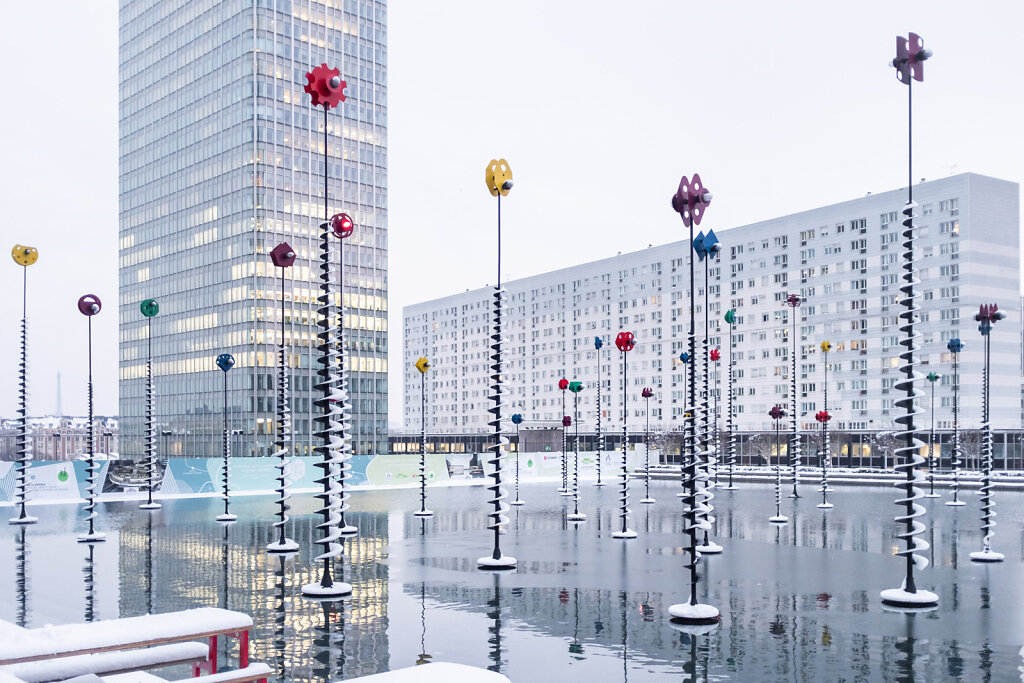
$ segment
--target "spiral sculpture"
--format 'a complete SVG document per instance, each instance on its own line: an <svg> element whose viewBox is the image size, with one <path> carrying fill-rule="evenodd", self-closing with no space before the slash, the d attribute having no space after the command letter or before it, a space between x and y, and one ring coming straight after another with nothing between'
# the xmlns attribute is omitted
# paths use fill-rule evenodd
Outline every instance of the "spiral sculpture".
<svg viewBox="0 0 1024 683"><path fill-rule="evenodd" d="M983 550L969 554L972 560L983 562L998 562L1004 560L1004 555L991 550L991 542L996 524L995 502L992 496L993 439L991 429L990 407L991 333L992 325L1005 318L1005 314L998 310L997 304L987 304L981 306L974 319L980 322L979 328L984 340L984 361L982 383L982 454L983 474L981 490L982 501L981 505L982 515Z"/></svg>
<svg viewBox="0 0 1024 683"><path fill-rule="evenodd" d="M27 268L38 260L38 249L16 244L12 250L12 259L23 268L23 313L20 326L20 351L18 393L19 400L16 442L16 489L14 502L19 514L8 521L12 524L29 524L37 522L37 518L27 514L27 471L33 456L28 434L27 411L27 392L28 388L27 369Z"/></svg>
<svg viewBox="0 0 1024 683"><path fill-rule="evenodd" d="M649 408L650 399L653 395L653 389L648 387L643 387L641 394L645 401L645 417L646 421L645 426L644 440L645 452L644 477L645 481L645 496L640 502L643 504L652 504L656 501L650 496L650 406Z"/></svg>
<svg viewBox="0 0 1024 683"><path fill-rule="evenodd" d="M586 520L586 515L579 510L579 498L580 494L579 485L579 407L578 402L579 394L583 388L582 382L574 381L569 383L569 389L573 394L574 416L573 414L574 432L574 457L572 491L574 506L574 511L566 517L568 520L574 522L581 522Z"/></svg>
<svg viewBox="0 0 1024 683"><path fill-rule="evenodd" d="M314 542L322 548L315 560L322 563L320 582L303 585L302 590L303 595L315 597L336 597L352 593L351 584L334 581L331 572L333 559L344 554L341 529L342 487L338 482L341 472L341 449L343 445L344 417L343 403L347 398L339 383L335 322L337 318L333 303L334 299L331 286L330 239L332 232L329 221L321 224L319 265L319 287L317 320L318 381L314 387L321 395L313 402L321 414L315 418L317 425L315 435L322 444L316 448L322 459L316 466L322 470L315 482L323 488L315 497L322 501L318 513L323 519L316 527L321 536Z"/></svg>
<svg viewBox="0 0 1024 683"><path fill-rule="evenodd" d="M824 356L823 367L824 374L823 393L824 408L816 415L816 419L821 423L822 437L821 466L821 487L819 491L822 495L822 502L817 505L818 508L825 509L833 508L833 504L829 503L827 499L827 493L831 491L828 482L828 470L830 466L831 454L829 427L831 416L828 410L828 354L832 347L830 341L826 340L819 344Z"/></svg>
<svg viewBox="0 0 1024 683"><path fill-rule="evenodd" d="M88 499L85 509L87 513L88 529L86 534L77 536L78 542L91 543L105 541L105 535L95 530L97 488L96 487L96 465L94 457L95 440L94 433L94 399L92 375L92 317L101 311L102 303L97 295L87 294L79 298L77 305L78 310L88 318L88 396L87 453L87 489Z"/></svg>
<svg viewBox="0 0 1024 683"><path fill-rule="evenodd" d="M140 310L147 322L146 406L145 423L145 469L147 497L147 501L139 506L142 509L152 510L161 508L161 504L154 501L153 496L157 483L157 475L159 471L159 466L157 461L156 434L154 419L155 395L154 391L152 357L152 320L159 312L159 303L153 299L146 299L140 303Z"/></svg>
<svg viewBox="0 0 1024 683"><path fill-rule="evenodd" d="M711 349L710 358L715 364L715 370L714 374L715 384L712 394L712 461L714 477L713 486L718 488L721 459L721 442L720 423L721 419L720 406L720 349Z"/></svg>
<svg viewBox="0 0 1024 683"><path fill-rule="evenodd" d="M421 427L419 471L420 489L420 499L421 505L420 510L413 512L415 516L424 518L432 516L433 512L426 508L426 432L425 428L426 412L426 399L425 382L427 372L431 366L430 362L424 357L420 357L414 365L421 375ZM518 497L518 468L517 470L517 499Z"/></svg>
<svg viewBox="0 0 1024 683"><path fill-rule="evenodd" d="M346 213L337 213L330 218L330 224L333 235L338 238L338 299L340 303L337 311L338 325L336 331L338 390L340 397L336 403L340 411L338 420L341 426L340 437L338 473L339 497L339 530L342 535L353 535L358 533L358 528L346 521L345 513L351 508L348 503L350 496L346 484L352 468L350 462L352 455L351 409L349 389L348 366L345 344L344 264L344 241L354 233L355 226L351 217Z"/></svg>
<svg viewBox="0 0 1024 683"><path fill-rule="evenodd" d="M520 462L522 455L520 432L520 426L523 421L523 414L516 413L511 416L511 420L516 428L516 458L515 481L515 499L510 504L514 506L521 506L526 503L520 497L519 491L520 475Z"/></svg>
<svg viewBox="0 0 1024 683"><path fill-rule="evenodd" d="M934 451L935 445L935 387L936 383L941 377L938 373L930 372L925 377L929 382L931 391L930 410L930 423L928 445L928 472L927 477L929 488L929 492L924 496L927 498L935 498L940 497L935 491L935 480L934 476L935 462L935 455Z"/></svg>
<svg viewBox="0 0 1024 683"><path fill-rule="evenodd" d="M791 315L792 344L790 378L791 414L791 430L789 454L792 478L792 487L791 498L800 498L797 488L801 454L800 449L800 441L797 406L797 379L796 375L798 342L797 337L797 309L803 301L799 295L792 293L786 297L786 304L792 308Z"/></svg>
<svg viewBox="0 0 1024 683"><path fill-rule="evenodd" d="M292 482L288 472L289 441L291 434L291 416L289 396L289 382L285 344L285 269L292 266L296 258L295 252L286 242L282 242L271 251L272 264L281 270L280 342L278 350L277 394L276 417L276 433L275 450L273 454L278 460L275 466L277 470L277 520L273 525L277 532L277 540L267 545L266 550L272 553L293 553L299 550L299 544L286 536L286 525L289 520L287 513L290 507L287 503L291 496L288 489Z"/></svg>
<svg viewBox="0 0 1024 683"><path fill-rule="evenodd" d="M623 386L622 407L622 429L619 496L620 506L619 514L620 518L620 529L612 534L612 538L623 539L637 538L636 532L628 527L628 519L630 511L628 507L629 493L629 480L627 455L628 435L627 421L628 411L627 399L628 377L627 355L634 347L636 342L632 332L620 332L616 339L616 346L621 353L622 361Z"/></svg>
<svg viewBox="0 0 1024 683"><path fill-rule="evenodd" d="M733 383L735 363L734 351L734 338L733 331L737 320L735 310L731 309L725 313L724 319L729 326L729 348L727 386L726 419L726 425L728 436L726 452L729 469L729 480L725 490L733 490L737 489L733 481L733 477L737 459L734 423L733 392Z"/></svg>
<svg viewBox="0 0 1024 683"><path fill-rule="evenodd" d="M222 455L223 460L222 469L222 497L224 504L224 512L216 517L216 521L224 523L234 523L238 517L230 512L230 493L229 488L230 466L230 434L228 420L228 372L236 362L230 353L224 353L216 356L216 364L223 373L223 432Z"/></svg>
<svg viewBox="0 0 1024 683"><path fill-rule="evenodd" d="M710 482L715 456L711 438L710 379L709 308L708 286L709 282L709 264L713 257L719 253L721 247L712 230L705 235L701 231L693 242L693 250L705 266L705 274L704 333L702 337L702 382L699 394L700 400L698 411L700 423L700 459L697 471L697 507L703 533L703 540L696 550L702 554L720 553L723 549L720 545L710 540L709 535L715 519L712 515L714 509L711 502L715 497L711 490Z"/></svg>
<svg viewBox="0 0 1024 683"><path fill-rule="evenodd" d="M602 454L604 450L604 436L602 430L602 410L601 387L602 382L601 367L601 349L604 343L601 337L595 336L594 341L595 351L595 355L597 363L596 384L597 393L596 398L596 470L597 480L594 486L604 486L605 482L602 479Z"/></svg>
<svg viewBox="0 0 1024 683"><path fill-rule="evenodd" d="M691 440L689 433L690 421L693 416L693 408L694 397L689 392L687 387L692 385L687 379L691 371L690 366L691 354L683 351L678 358L683 365L683 400L684 404L683 411L684 423L683 438L684 442L682 451L683 463L680 474L681 491L676 494L679 498L687 497L688 478L686 472L686 460L695 448L695 434Z"/></svg>
<svg viewBox="0 0 1024 683"><path fill-rule="evenodd" d="M695 173L691 179L686 176L681 177L677 191L672 198L672 207L681 216L684 226L689 229L689 244L690 298L688 340L688 349L684 362L689 364L689 390L685 417L684 460L681 475L684 488L683 503L684 530L688 538L686 569L689 573L690 589L687 602L670 605L668 612L673 620L684 623L708 623L720 621L720 611L712 605L699 603L697 599L697 565L701 556L698 550L697 535L699 531L707 531L710 525L701 517L703 501L698 493L699 457L696 451L696 423L692 411L696 401L695 391L696 383L694 356L696 352L695 321L695 279L694 238L693 225L699 223L712 198L711 192L703 185L699 175Z"/></svg>
<svg viewBox="0 0 1024 683"><path fill-rule="evenodd" d="M896 535L906 544L897 554L905 559L906 574L900 588L883 590L880 595L883 603L900 607L927 608L937 605L938 597L935 593L917 588L913 574L915 567L923 570L928 564L928 559L920 554L931 546L919 536L927 529L917 518L925 514L925 508L917 502L924 494L916 485L922 481L916 470L924 461L919 452L924 443L916 437L915 417L923 413L916 405L923 393L915 388L915 381L922 379L921 373L915 371L916 363L914 355L919 348L916 341L920 335L914 331L919 307L915 287L919 282L914 259L914 221L917 204L913 199L912 167L908 163L908 200L903 210L902 251L900 301L905 310L899 316L902 322L899 328L902 335L899 372L903 377L895 383L894 389L906 395L894 402L904 412L894 420L902 428L896 435L904 440L904 445L896 449L898 464L895 468L905 474L905 481L894 485L903 488L903 497L896 500L896 504L904 507L904 512L895 518L896 523L904 525L904 530ZM912 102L910 86L912 80L923 80L923 62L929 55L918 35L911 33L908 40L897 36L897 57L893 61L899 80L908 85L908 104Z"/></svg>
<svg viewBox="0 0 1024 683"><path fill-rule="evenodd" d="M566 428L570 424L571 420L566 413L565 400L565 393L570 384L568 379L563 378L558 381L558 387L561 391L562 409L561 452L561 487L558 492L563 496L571 496L572 492L569 487L568 480L568 446Z"/></svg>
<svg viewBox="0 0 1024 683"><path fill-rule="evenodd" d="M776 405L769 411L769 415L773 421L775 433L775 454L776 458L775 469L776 475L774 493L775 501L775 515L769 518L769 521L774 524L787 524L789 519L781 514L781 486L782 482L781 471L781 464L782 458L781 454L780 431L781 420L786 416L786 411L781 405Z"/></svg>
<svg viewBox="0 0 1024 683"><path fill-rule="evenodd" d="M966 502L959 500L960 468L962 464L961 455L961 448L959 430L959 354L963 349L963 342L958 338L952 338L947 344L947 349L951 352L953 371L953 428L951 458L951 466L953 473L953 480L952 485L953 499L945 503L950 506L963 506Z"/></svg>
<svg viewBox="0 0 1024 683"><path fill-rule="evenodd" d="M478 568L488 570L514 569L517 565L517 558L503 555L500 548L500 536L508 518L505 513L510 509L504 502L508 492L501 486L503 451L508 442L502 432L502 339L503 301L504 290L501 284L501 197L507 196L512 187L512 173L506 159L491 160L485 171L485 181L489 191L497 200L497 281L492 294L492 324L490 350L489 399L493 404L487 411L492 415L487 424L493 429L493 443L487 448L491 451L488 462L490 470L486 475L494 480L487 488L491 495L488 529L493 532L493 547L491 555L477 558Z"/></svg>

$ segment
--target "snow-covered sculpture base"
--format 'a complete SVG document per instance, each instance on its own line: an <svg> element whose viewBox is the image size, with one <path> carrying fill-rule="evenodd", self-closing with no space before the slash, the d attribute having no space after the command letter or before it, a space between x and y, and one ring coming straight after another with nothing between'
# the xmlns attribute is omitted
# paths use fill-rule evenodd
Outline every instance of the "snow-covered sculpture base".
<svg viewBox="0 0 1024 683"><path fill-rule="evenodd" d="M621 539L632 539L637 537L637 533L631 529L627 529L624 531L617 531L612 533L611 536L612 538Z"/></svg>
<svg viewBox="0 0 1024 683"><path fill-rule="evenodd" d="M653 504L657 501L655 499L648 497L640 500L641 505L642 504Z"/></svg>
<svg viewBox="0 0 1024 683"><path fill-rule="evenodd" d="M517 500L511 501L510 505L516 506L520 506L525 505L525 501L524 501L520 499L515 499Z"/></svg>
<svg viewBox="0 0 1024 683"><path fill-rule="evenodd" d="M10 518L9 521L10 524L33 524L38 522L38 518L31 516L25 516L23 517L18 517Z"/></svg>
<svg viewBox="0 0 1024 683"><path fill-rule="evenodd" d="M106 540L105 534L96 532L78 535L77 540L80 543L87 543L102 542Z"/></svg>
<svg viewBox="0 0 1024 683"><path fill-rule="evenodd" d="M513 569L517 567L517 559L509 556L502 556L496 559L491 556L486 556L478 559L477 564L479 569L490 570L502 570Z"/></svg>
<svg viewBox="0 0 1024 683"><path fill-rule="evenodd" d="M430 510L420 510L413 512L414 516L423 518L432 517L434 513Z"/></svg>
<svg viewBox="0 0 1024 683"><path fill-rule="evenodd" d="M216 521L222 523L232 523L237 521L237 515L227 513L221 514L216 517Z"/></svg>
<svg viewBox="0 0 1024 683"><path fill-rule="evenodd" d="M834 507L833 503L829 503L825 503L816 504L818 505L816 507L820 509L830 509Z"/></svg>
<svg viewBox="0 0 1024 683"><path fill-rule="evenodd" d="M925 607L936 606L938 603L938 597L935 593L924 590L919 590L913 593L908 592L903 588L897 589L889 589L881 591L880 596L883 603L895 606L904 607Z"/></svg>
<svg viewBox="0 0 1024 683"><path fill-rule="evenodd" d="M567 516L567 520L573 522L581 522L586 521L587 517L585 513L569 513Z"/></svg>
<svg viewBox="0 0 1024 683"><path fill-rule="evenodd" d="M769 517L769 521L774 524L784 524L788 523L788 517L781 515Z"/></svg>
<svg viewBox="0 0 1024 683"><path fill-rule="evenodd" d="M286 539L284 543L276 542L266 545L266 551L273 553L294 553L299 551L300 547L298 543L291 539Z"/></svg>
<svg viewBox="0 0 1024 683"><path fill-rule="evenodd" d="M709 540L707 544L697 546L696 550L701 554L717 554L723 552L723 547L713 541Z"/></svg>
<svg viewBox="0 0 1024 683"><path fill-rule="evenodd" d="M336 598L346 596L352 594L352 586L344 582L337 581L328 586L323 586L319 583L312 583L303 585L301 591L304 596L311 598Z"/></svg>
<svg viewBox="0 0 1024 683"><path fill-rule="evenodd" d="M154 510L162 508L162 504L154 502L155 503L145 503L139 505L139 509L150 510Z"/></svg>
<svg viewBox="0 0 1024 683"><path fill-rule="evenodd" d="M1003 554L989 550L979 551L970 553L970 558L972 561L985 562L1000 562L1005 559Z"/></svg>
<svg viewBox="0 0 1024 683"><path fill-rule="evenodd" d="M685 603L675 604L670 606L668 611L671 619L686 623L714 623L720 621L721 617L720 611L715 607L711 605L700 603L695 604Z"/></svg>
<svg viewBox="0 0 1024 683"><path fill-rule="evenodd" d="M967 504L964 501L960 500L953 500L951 501L947 501L945 504L948 506L963 506Z"/></svg>

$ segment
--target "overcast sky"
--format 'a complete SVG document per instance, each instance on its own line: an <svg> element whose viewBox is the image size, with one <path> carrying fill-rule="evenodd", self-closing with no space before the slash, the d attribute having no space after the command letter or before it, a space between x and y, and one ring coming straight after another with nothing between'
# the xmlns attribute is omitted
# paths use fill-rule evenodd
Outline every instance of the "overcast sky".
<svg viewBox="0 0 1024 683"><path fill-rule="evenodd" d="M906 92L887 63L895 52L895 36L914 29L934 52L923 84L915 87L915 179L971 171L1019 181L1023 178L1024 59L1017 43L1024 24L1024 3L1014 0L981 3L807 2L638 2L525 0L510 2L396 0L389 5L389 97L391 377L391 422L401 421L401 306L494 282L494 200L484 188L483 169L492 156L509 159L516 185L503 207L504 277L520 277L680 239L683 225L668 204L681 175L698 171L716 197L702 226L723 229L906 185ZM107 306L95 320L97 413L117 412L117 7L114 1L62 2L47 12L45 34L24 27L39 25L38 6L12 3L0 29L5 101L0 113L6 153L2 167L3 250L18 242L40 248L40 261L29 269L31 414L56 411L56 376L62 373L64 412L85 414L85 320L73 307L81 293L97 293ZM7 256L0 270L0 416L14 416L22 271Z"/></svg>

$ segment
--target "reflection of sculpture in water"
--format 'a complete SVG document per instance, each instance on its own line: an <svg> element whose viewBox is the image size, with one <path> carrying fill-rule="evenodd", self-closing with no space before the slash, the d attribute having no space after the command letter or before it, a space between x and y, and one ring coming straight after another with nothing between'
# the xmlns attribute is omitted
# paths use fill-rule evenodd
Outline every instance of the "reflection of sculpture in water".
<svg viewBox="0 0 1024 683"><path fill-rule="evenodd" d="M894 647L903 657L896 659L897 675L894 680L898 683L912 683L916 680L914 668L915 657L914 646L916 638L913 633L913 629L915 613L906 613L906 633L904 637L898 639Z"/></svg>
<svg viewBox="0 0 1024 683"><path fill-rule="evenodd" d="M425 582L421 582L420 610L421 630L421 651L415 663L419 665L430 663L432 656L427 653L425 646L426 633L427 629L426 624L425 595Z"/></svg>
<svg viewBox="0 0 1024 683"><path fill-rule="evenodd" d="M569 653L575 655L583 655L583 648L579 638L579 589L577 586L574 590L574 626L573 637L568 648ZM577 657L577 659L582 659L582 657Z"/></svg>
<svg viewBox="0 0 1024 683"><path fill-rule="evenodd" d="M94 555L95 547L92 543L87 545L88 552L83 570L85 590L85 599L84 622L89 623L95 620L95 588Z"/></svg>
<svg viewBox="0 0 1024 683"><path fill-rule="evenodd" d="M493 598L486 603L489 608L488 617L493 620L492 626L488 629L490 634L488 642L491 646L491 651L489 657L492 663L488 668L489 670L500 673L502 664L501 639L501 616L500 593L500 575L495 573L493 579Z"/></svg>
<svg viewBox="0 0 1024 683"><path fill-rule="evenodd" d="M28 591L29 585L27 575L27 568L28 550L26 542L26 529L23 525L18 530L15 549L16 571L16 595L17 601L15 622L18 627L27 627L28 601Z"/></svg>
<svg viewBox="0 0 1024 683"><path fill-rule="evenodd" d="M146 566L145 575L147 583L146 595L147 597L147 603L146 614L153 614L153 592L154 588L153 565L153 522L152 515L147 515L146 537L147 541L146 546Z"/></svg>
<svg viewBox="0 0 1024 683"><path fill-rule="evenodd" d="M345 649L345 631L344 602L328 600L321 602L323 617L323 625L315 627L317 634L313 641L315 651L312 657L320 666L313 669L313 679L322 679L325 683L336 680L343 680L346 660Z"/></svg>
<svg viewBox="0 0 1024 683"><path fill-rule="evenodd" d="M286 678L286 649L287 643L285 627L286 623L286 592L285 569L286 557L281 554L277 555L278 564L274 573L275 577L274 629L273 646L276 655L275 659L277 667L277 676L283 682Z"/></svg>

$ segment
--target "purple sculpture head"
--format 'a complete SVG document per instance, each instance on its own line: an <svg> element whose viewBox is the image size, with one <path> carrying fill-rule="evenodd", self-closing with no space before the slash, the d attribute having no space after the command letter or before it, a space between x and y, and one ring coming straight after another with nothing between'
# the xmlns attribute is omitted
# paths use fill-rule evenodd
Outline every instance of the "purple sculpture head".
<svg viewBox="0 0 1024 683"><path fill-rule="evenodd" d="M700 224L703 214L712 199L712 193L703 186L699 173L695 173L691 181L684 175L681 179L676 193L672 198L672 208L680 214L685 226L690 228L692 224Z"/></svg>
<svg viewBox="0 0 1024 683"><path fill-rule="evenodd" d="M282 242L273 249L270 253L273 264L277 267L283 268L292 266L294 264L296 257L294 250L289 246L287 242Z"/></svg>
<svg viewBox="0 0 1024 683"><path fill-rule="evenodd" d="M92 316L100 312L102 304L98 296L91 294L86 294L79 298L77 305L79 311L86 316Z"/></svg>
<svg viewBox="0 0 1024 683"><path fill-rule="evenodd" d="M786 416L786 411L781 405L776 405L769 411L769 415L772 419L777 421L780 420Z"/></svg>
<svg viewBox="0 0 1024 683"><path fill-rule="evenodd" d="M924 48L923 39L918 35L911 32L907 38L896 36L896 56L892 61L892 65L897 69L897 77L900 82L909 85L912 79L923 83L923 62L932 56L932 52Z"/></svg>
<svg viewBox="0 0 1024 683"><path fill-rule="evenodd" d="M651 398L654 394L653 389L645 386L642 390L641 395L643 398L647 399Z"/></svg>

